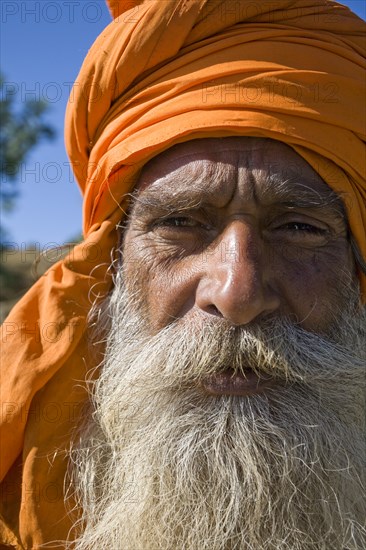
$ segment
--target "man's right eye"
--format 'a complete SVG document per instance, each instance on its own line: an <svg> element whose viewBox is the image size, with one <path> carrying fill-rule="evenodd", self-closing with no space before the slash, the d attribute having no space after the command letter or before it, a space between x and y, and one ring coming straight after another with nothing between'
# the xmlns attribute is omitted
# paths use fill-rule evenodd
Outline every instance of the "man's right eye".
<svg viewBox="0 0 366 550"><path fill-rule="evenodd" d="M178 215L164 218L157 220L153 223L153 229L166 228L189 229L208 229L208 226L202 221L191 216L182 216Z"/></svg>
<svg viewBox="0 0 366 550"><path fill-rule="evenodd" d="M188 217L180 216L173 216L175 217L171 217L160 220L156 225L160 226L179 227L195 227L200 224L199 223L198 221Z"/></svg>

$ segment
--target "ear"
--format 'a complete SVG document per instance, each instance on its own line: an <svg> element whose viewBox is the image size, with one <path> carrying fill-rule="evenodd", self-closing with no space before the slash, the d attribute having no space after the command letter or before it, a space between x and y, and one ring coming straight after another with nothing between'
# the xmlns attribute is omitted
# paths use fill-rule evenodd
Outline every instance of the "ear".
<svg viewBox="0 0 366 550"><path fill-rule="evenodd" d="M118 18L121 14L141 4L145 0L106 0L106 2L113 18L114 19Z"/></svg>

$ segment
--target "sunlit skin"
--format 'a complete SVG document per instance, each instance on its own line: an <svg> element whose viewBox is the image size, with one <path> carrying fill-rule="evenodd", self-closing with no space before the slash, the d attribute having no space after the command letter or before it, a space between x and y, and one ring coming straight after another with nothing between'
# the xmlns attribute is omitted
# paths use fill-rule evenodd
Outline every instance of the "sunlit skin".
<svg viewBox="0 0 366 550"><path fill-rule="evenodd" d="M305 160L283 143L258 138L234 137L232 138L198 140L177 145L152 160L143 170L125 234L124 251L125 280L142 290L147 316L153 334L175 320L188 316L203 320L210 316L221 316L234 326L243 326L259 322L267 316L286 316L307 330L326 333L342 305L342 297L354 274L354 263L347 236L347 224L341 202Z"/></svg>

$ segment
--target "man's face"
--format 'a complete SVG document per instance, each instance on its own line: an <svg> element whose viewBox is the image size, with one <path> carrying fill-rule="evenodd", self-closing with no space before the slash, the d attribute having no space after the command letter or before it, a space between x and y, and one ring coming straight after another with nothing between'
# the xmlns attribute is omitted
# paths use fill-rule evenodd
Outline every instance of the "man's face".
<svg viewBox="0 0 366 550"><path fill-rule="evenodd" d="M134 281L144 293L147 315L153 333L174 321L198 311L203 319L215 316L222 317L235 326L249 325L269 316L288 317L305 329L316 332L326 332L342 304L342 297L353 276L354 266L347 237L347 227L340 200L303 159L285 144L270 140L250 138L203 139L180 144L150 162L141 177L125 238L124 250L126 281Z"/></svg>
<svg viewBox="0 0 366 550"><path fill-rule="evenodd" d="M75 451L74 479L86 527L77 548L121 548L128 550L294 550L335 549L360 550L366 541L361 525L366 517L362 484L365 450L364 426L365 312L359 305L359 291L347 239L346 221L340 201L299 156L282 144L265 139L229 138L222 140L202 140L177 146L150 162L143 170L124 234L121 263L115 277L115 288L97 313L96 334L98 341L107 326L105 357L92 393L93 412L87 418Z"/></svg>

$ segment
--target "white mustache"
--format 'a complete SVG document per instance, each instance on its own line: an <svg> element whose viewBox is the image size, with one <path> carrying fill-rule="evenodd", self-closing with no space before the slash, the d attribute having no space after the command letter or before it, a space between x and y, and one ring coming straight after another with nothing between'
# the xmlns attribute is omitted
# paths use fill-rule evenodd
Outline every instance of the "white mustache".
<svg viewBox="0 0 366 550"><path fill-rule="evenodd" d="M299 382L313 385L336 380L342 381L345 377L353 379L362 385L365 375L366 359L361 347L345 344L344 331L339 330L340 338L320 335L306 331L285 318L271 318L250 327L232 327L224 320L216 318L203 320L198 313L190 317L175 321L155 335L143 335L145 327L135 318L131 324L131 330L139 337L134 341L135 335L131 333L128 348L133 353L139 352L139 364L131 365L129 372L133 375L143 376L144 383L148 382L154 386L154 373L159 373L160 380L168 387L186 384L197 384L205 377L219 373L229 368L235 373L242 373L245 377L245 371L250 368L259 376L272 377L283 383ZM143 364L149 365L149 372L144 371ZM124 338L127 330L123 330Z"/></svg>

